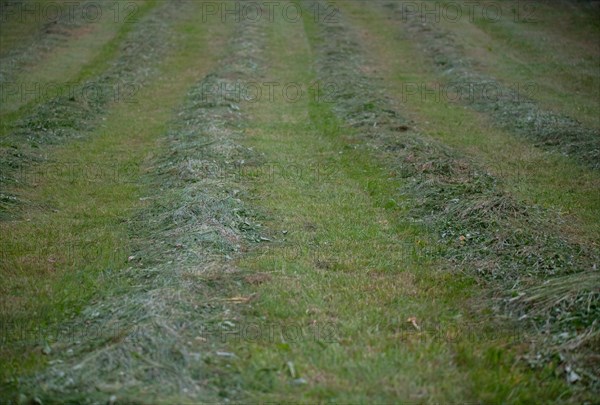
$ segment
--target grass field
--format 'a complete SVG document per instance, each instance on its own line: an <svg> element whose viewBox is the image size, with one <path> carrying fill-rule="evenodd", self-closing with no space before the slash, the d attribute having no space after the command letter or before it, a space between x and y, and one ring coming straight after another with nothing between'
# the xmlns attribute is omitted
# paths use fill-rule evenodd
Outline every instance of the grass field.
<svg viewBox="0 0 600 405"><path fill-rule="evenodd" d="M57 2L3 2L0 11L0 343L0 402L20 403L593 403L600 390L600 121L600 4L596 1L406 1L376 0L259 2L163 0Z"/></svg>

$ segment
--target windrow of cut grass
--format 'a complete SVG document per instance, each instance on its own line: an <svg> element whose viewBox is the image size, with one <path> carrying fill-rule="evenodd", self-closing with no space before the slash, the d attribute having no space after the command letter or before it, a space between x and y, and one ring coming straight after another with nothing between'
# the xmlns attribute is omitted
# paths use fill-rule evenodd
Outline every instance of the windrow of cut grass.
<svg viewBox="0 0 600 405"><path fill-rule="evenodd" d="M155 8L153 3L149 2L140 11L140 20L134 24L124 24L121 33L108 43L98 57L113 61L109 64L104 62L101 69L83 67L76 87L53 98L27 106L5 121L0 131L1 140L0 149L0 215L6 216L10 208L26 202L20 199L18 193L10 190L19 187L27 187L27 172L30 165L44 162L48 146L83 137L87 133L101 124L100 118L106 113L108 106L115 104L135 105L138 101L138 94L143 85L156 78L160 70L160 61L172 51L175 38L169 26L189 8L189 3L162 4Z"/></svg>
<svg viewBox="0 0 600 405"><path fill-rule="evenodd" d="M537 88L534 82L517 82L511 87L491 76L474 68L454 38L454 34L433 19L424 18L421 12L406 8L403 2L383 2L381 6L385 7L390 16L419 47L427 55L430 62L442 75L444 88L441 93L447 98L459 100L470 108L483 112L491 116L497 126L530 140L542 148L572 157L586 166L595 170L600 169L600 129L596 127L589 127L563 113L554 111L541 107L531 95L536 94ZM440 89L432 88L429 93L440 93ZM598 104L598 99L589 102Z"/></svg>
<svg viewBox="0 0 600 405"><path fill-rule="evenodd" d="M131 284L121 273L133 259L128 260L134 248L135 226L128 227L132 218L148 201L148 196L155 192L140 176L148 171L153 160L164 153L165 133L174 108L180 103L189 87L209 72L219 53L219 47L229 36L229 29L221 24L197 24L201 3L188 2L169 19L165 18L163 27L173 39L171 52L161 60L157 79L147 83L139 92L139 102L135 104L116 103L108 107L101 125L81 139L47 148L45 152L48 162L25 172L32 186L19 190L26 199L33 202L19 212L21 218L1 222L1 271L2 277L0 315L2 330L0 396L6 397L18 388L18 377L28 375L45 366L59 363L72 352L60 345L66 343L76 348L102 338L103 329L76 321L85 306L116 294L126 293ZM62 397L58 395L53 398L57 401Z"/></svg>
<svg viewBox="0 0 600 405"><path fill-rule="evenodd" d="M347 2L342 5L360 32L358 38L368 52L368 58L372 61L368 69L376 77L381 76L386 82L386 87L407 118L408 126L431 136L475 161L496 177L510 193L532 205L539 205L561 215L561 232L590 245L596 244L600 237L600 225L597 214L600 207L600 179L595 170L587 168L567 157L538 148L524 138L516 137L510 132L496 127L486 114L475 111L436 92L429 94L445 82L430 64L428 57L422 54L418 44L403 32L402 26L388 16L384 8L374 7L362 7L358 2ZM420 91L406 95L409 86L421 86Z"/></svg>
<svg viewBox="0 0 600 405"><path fill-rule="evenodd" d="M482 293L469 274L449 270L440 257L427 249L436 248L434 237L407 216L396 191L406 180L392 175L378 153L364 146L361 128L352 129L331 110L340 108L340 101L329 86L339 82L318 77L312 67L324 67L318 56L331 51L340 64L327 66L334 76L338 71L347 91L356 81L355 73L341 67L354 57L321 48L310 15L304 25L277 21L268 25L266 47L253 61L265 75L251 78L254 82L277 84L276 89L292 88L304 90L291 100L277 91L270 97L264 96L239 105L249 118L243 142L258 155L246 167L253 180L245 197L265 215L262 243L236 261L236 266L249 273L239 295L229 298L241 311L231 310L214 332L222 340L221 360L214 363L224 398L239 392L241 402L363 402L367 403L455 401L510 402L544 400L570 395L570 389L547 368L532 371L515 362L513 347L520 341L510 323L470 316L467 299ZM344 25L332 24L322 39L342 45L352 40ZM247 41L262 42L262 37L253 35ZM368 88L356 90L368 97ZM240 76L242 87L248 76Z"/></svg>
<svg viewBox="0 0 600 405"><path fill-rule="evenodd" d="M19 119L35 111L37 106L63 95L72 98L93 98L95 93L106 90L89 78L98 80L98 75L105 72L119 51L123 41L136 25L158 2L151 0L134 1L125 3L102 0L98 2L90 1L81 3L61 2L12 2L2 5L6 13L0 35L5 37L14 35L20 39L17 48L12 48L9 41L2 40L2 47L10 49L9 55L0 59L5 70L1 78L0 135L8 134ZM131 88L126 85L121 90L124 99L131 92ZM34 27L33 39L21 32L28 29ZM60 41L51 42L58 37ZM29 61L23 62L23 57Z"/></svg>
<svg viewBox="0 0 600 405"><path fill-rule="evenodd" d="M512 2L495 2L500 11L496 16L485 18L482 13L475 13L472 19L464 18L454 21L440 21L446 30L453 30L453 39L474 68L490 75L508 85L519 83L530 85L529 95L544 108L548 108L576 119L593 128L600 129L600 117L598 113L600 88L600 44L597 39L600 34L600 8L595 1L550 1Z"/></svg>
<svg viewBox="0 0 600 405"><path fill-rule="evenodd" d="M580 371L588 377L587 383L594 385L599 382L593 377L594 365L587 362L598 339L598 317L599 281L596 266L600 259L594 246L560 233L561 218L553 212L527 203L507 192L500 180L466 156L414 129L414 125L395 111L393 102L381 84L364 72L373 67L365 57L355 33L340 13L341 23L317 27L312 38L317 55L318 76L320 80L336 83L338 92L333 109L342 121L359 130L361 142L377 153L393 173L393 177L405 179L397 191L395 202L419 226L432 233L439 248L434 250L450 267L474 275L494 291L503 310L498 315L509 314L531 332L531 339L541 341L532 346L531 359L534 364L542 356L546 361L570 364L576 361ZM555 298L558 304L541 311L542 305L526 305L525 297L532 297L530 304L543 295L545 300L552 296L550 289L544 294L537 295L526 289L534 285L541 291L547 280L554 280L559 286L563 280L570 291ZM578 278L587 282L576 283Z"/></svg>
<svg viewBox="0 0 600 405"><path fill-rule="evenodd" d="M99 8L107 9L109 2L105 0L95 1L85 1L78 4L78 12L74 12L73 4L66 1L46 2L48 3L21 1L3 2L0 14L1 25L0 34L0 83L5 84L15 79L21 69L26 69L42 61L58 49L64 46L78 30L84 31L98 21L97 14ZM94 7L93 14L81 11Z"/></svg>
<svg viewBox="0 0 600 405"><path fill-rule="evenodd" d="M589 243L560 233L562 217L510 194L504 182L473 159L433 138L402 116L387 86L377 79L353 21L336 9L333 21L305 14L303 22L239 20L216 68L210 65L230 27L218 19L200 24L202 2L178 2L153 10L130 34L174 41L146 46L157 52L156 61L136 65L137 75L153 67L136 105L101 103L89 120L97 129L65 144L58 140L72 124L58 125L56 145L44 145L48 162L61 164L76 153L84 164L112 165L128 184L114 184L106 170L93 180L62 171L40 176L39 185L20 194L32 202L22 209L23 221L0 223L3 233L14 232L7 255L20 266L2 268L11 284L3 288L12 294L3 309L8 321L29 327L52 313L55 329L15 331L0 354L9 366L1 375L0 395L20 401L91 403L109 402L172 403L225 402L480 402L591 401L593 393L577 391L564 382L576 375L587 386L596 384L592 362L584 362L598 340L597 253ZM117 258L77 255L73 273L62 262L61 237L85 246L96 243ZM293 101L279 93L241 101L233 88L263 82L277 89L293 87L305 96ZM54 241L48 252L30 256L19 250L41 235ZM332 10L327 2L304 1L305 10ZM37 292L52 306L51 311L34 305ZM173 20L155 15L161 10L175 13ZM532 368L520 362L525 352ZM192 82L184 102L173 111Z"/></svg>
<svg viewBox="0 0 600 405"><path fill-rule="evenodd" d="M207 90L225 85L230 89L240 76L253 69L255 49L253 40L259 35L252 27L239 25L224 50L228 52L213 71L191 87L182 105L173 114L167 129L167 150L148 160L146 173L139 179L148 195L140 197L146 205L131 212L125 220L129 236L130 252L127 269L111 274L113 287L88 305L76 316L60 325L60 331L74 331L60 334L47 344L50 349L48 367L38 372L13 380L13 390L25 398L38 398L44 402L56 400L89 403L107 401L114 395L119 401L132 402L175 403L217 401L222 395L235 396L236 390L221 392L221 375L214 366L229 354L219 351L222 344L216 332L228 327L222 321L235 310L235 300L231 300L244 278L231 261L251 242L260 240L261 228L257 218L241 200L245 192L239 176L238 166L251 158L254 153L238 144L244 119L239 106ZM192 60L218 57L215 46L219 29L196 24L200 5L196 7L184 32L190 46L204 40L202 47L191 46ZM189 64L185 71L192 76L197 67Z"/></svg>
<svg viewBox="0 0 600 405"><path fill-rule="evenodd" d="M104 1L87 1L82 3L66 2L3 2L0 35L0 68L1 99L0 104L0 130L3 134L19 117L29 113L36 105L49 100L60 94L77 94L82 83L88 78L106 69L125 36L156 2L142 0L123 3ZM11 42L13 38L19 39L16 43Z"/></svg>

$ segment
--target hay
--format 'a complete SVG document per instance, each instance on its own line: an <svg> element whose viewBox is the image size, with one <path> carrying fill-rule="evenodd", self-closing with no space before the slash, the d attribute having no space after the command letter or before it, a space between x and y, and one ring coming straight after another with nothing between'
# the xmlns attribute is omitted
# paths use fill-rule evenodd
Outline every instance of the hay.
<svg viewBox="0 0 600 405"><path fill-rule="evenodd" d="M498 126L521 136L531 139L538 146L551 150L555 150L566 156L571 156L586 166L596 170L600 169L600 130L586 126L576 120L565 115L544 109L526 95L527 89L517 90L508 87L495 79L477 71L456 43L452 32L445 31L439 26L428 19L425 23L418 12L404 9L401 2L384 2L392 18L401 19L408 35L416 42L444 77L448 87L456 92L464 103L470 105L476 110L490 114Z"/></svg>
<svg viewBox="0 0 600 405"><path fill-rule="evenodd" d="M600 261L600 256L596 248L570 240L560 232L561 217L545 209L520 201L504 190L501 181L471 160L428 136L413 129L415 125L394 111L392 101L387 97L380 81L363 73L368 61L343 16L338 12L339 23L319 24L316 45L318 80L336 84L338 90L332 109L347 126L357 128L358 137L403 181L398 191L409 222L421 225L424 231L434 234L437 243L433 252L448 263L451 271L463 271L485 281L495 295L494 303L537 338L548 336L530 350L548 361L560 352L580 350L580 359L587 353L598 353L596 348L573 344L598 336L600 312L598 302L598 279L594 270ZM538 293L550 298L556 291L555 283L545 284L545 280L555 280L562 288L569 315L558 318L550 314L557 307L541 305L527 300L515 302L511 298L522 293L524 289L535 285ZM562 334L566 328L572 332L564 344L559 346L550 343L551 338ZM583 362L577 362L582 374L589 375L589 367ZM582 159L592 162L594 157L581 154ZM594 292L580 293L582 285ZM574 152L585 143L575 143ZM596 384L595 380L587 378L585 383ZM523 321L523 314L528 314L527 322ZM423 32L428 38L435 33ZM554 121L543 124L554 125Z"/></svg>
<svg viewBox="0 0 600 405"><path fill-rule="evenodd" d="M7 216L21 200L9 189L16 185L21 187L29 185L25 173L33 164L48 162L44 149L45 145L57 144L74 139L81 138L98 126L100 117L106 112L107 106L114 102L135 101L135 94L131 95L132 100L126 100L123 94L140 88L159 73L159 62L168 53L174 43L173 23L185 13L191 3L175 2L173 4L165 3L155 8L147 15L142 17L123 42L117 58L104 72L81 83L76 83L61 95L34 106L22 118L11 124L0 146L0 191L15 201L3 201L0 205L0 216Z"/></svg>
<svg viewBox="0 0 600 405"><path fill-rule="evenodd" d="M75 341L63 337L51 344L51 366L36 375L21 378L18 382L19 391L30 398L93 403L106 402L115 394L118 401L134 402L159 401L166 403L180 403L219 400L221 382L211 365L229 361L222 349L219 334L235 322L234 305L222 298L232 296L245 276L227 262L241 250L244 242L256 240L259 224L237 196L244 190L237 182L234 162L249 157L252 153L238 144L244 117L240 110L220 101L218 95L208 95L202 90L216 82L222 82L230 86L241 77L250 78L257 74L258 65L248 64L248 56L260 52L262 35L258 27L241 23L229 46L231 51L217 70L190 89L187 100L172 123L169 136L170 153L154 161L154 171L145 178L151 188L162 192L149 198L152 203L130 221L133 249L130 258L131 267L118 276L118 283L127 286L85 309L82 314L67 326L74 330L96 329L104 332ZM226 395L235 395L235 389Z"/></svg>

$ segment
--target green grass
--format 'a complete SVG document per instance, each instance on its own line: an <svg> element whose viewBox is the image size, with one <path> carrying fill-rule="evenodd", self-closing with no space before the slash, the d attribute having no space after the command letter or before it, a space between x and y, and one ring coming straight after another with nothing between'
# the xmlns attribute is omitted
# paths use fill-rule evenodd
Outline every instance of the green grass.
<svg viewBox="0 0 600 405"><path fill-rule="evenodd" d="M125 330L113 339L91 338L79 345L52 338L20 350L3 345L1 381L45 400L104 401L114 393L119 400L176 403L195 398L264 402L417 403L448 402L521 403L571 400L575 390L565 384L557 357L530 370L522 360L530 345L519 324L498 316L498 309L481 302L492 297L494 283L473 273L470 258L503 265L487 248L493 244L461 239L458 247L442 242L435 228L426 228L428 217L446 221L444 227L507 225L503 260L513 260L511 219L527 238L555 228L539 226L538 212L522 202L541 205L571 220L558 228L571 239L589 247L599 237L597 176L560 156L543 152L494 127L486 117L454 104L412 98L403 103L395 97L406 80L424 83L439 79L426 62L369 3L345 2L341 8L351 16L343 26L326 32L307 14L302 25L280 20L257 27L239 26L225 55L219 55L230 29L219 22L199 23L200 3L187 3L191 10L177 25L177 39L155 76L138 95L138 104L114 104L98 116L98 127L83 137L60 145L44 145L45 162L25 169L28 184L13 191L26 203L18 207L20 219L0 222L2 253L0 319L8 335L19 333L10 324L51 326L71 319L73 325L124 323ZM254 103L204 100L202 85L237 80L302 84L306 92L296 104L284 101L279 91ZM313 83L332 62L322 55L341 37L338 48L351 49L334 73L347 78L333 104L317 98ZM579 282L595 284L598 277L587 272L585 278L564 276L522 298L523 303L533 302L543 316L557 295L571 301ZM117 55L122 38L119 34L79 73L85 77L99 76ZM414 120L403 127L399 113L376 129L383 108L401 110ZM368 56L369 66L359 66L386 78L380 88L354 61ZM520 255L510 269L499 268L500 277L528 278L509 270L523 270ZM449 248L465 254L466 262L446 260ZM487 168L495 177L459 171ZM368 39L352 49L356 32ZM208 327L220 332L206 339L201 333ZM210 72L218 56L225 56L216 70ZM64 360L50 368L47 359ZM462 205L446 202L457 195ZM47 347L55 353L47 357L42 354ZM479 247L486 253L468 256ZM548 240L563 240L552 233ZM542 264L555 260L546 255Z"/></svg>
<svg viewBox="0 0 600 405"><path fill-rule="evenodd" d="M25 44L30 44L38 38L37 35L42 27L49 22L41 12L26 12L21 13L24 7L22 2L12 2L10 3L4 3L3 6L2 27L0 31L0 57L6 56L9 52L22 47ZM58 0L52 4L63 10L67 9L67 0ZM35 10L36 5L32 5L28 10ZM39 4L37 9L39 10Z"/></svg>
<svg viewBox="0 0 600 405"><path fill-rule="evenodd" d="M356 24L376 36L375 45L370 48L379 68L385 76L390 93L396 94L396 100L416 123L416 128L465 153L503 181L507 190L527 202L549 208L564 215L569 220L564 223L564 232L593 245L600 237L600 221L596 213L600 211L600 196L597 192L600 187L600 180L595 171L583 168L563 156L538 149L530 143L495 127L485 115L474 112L444 98L422 97L418 94L404 97L403 88L407 83L439 83L444 81L430 69L424 68L428 62L418 51L415 44L400 40L395 35L396 30L391 23L381 24L385 19L382 13L371 7L360 7L360 3L350 1L342 8L348 11Z"/></svg>
<svg viewBox="0 0 600 405"><path fill-rule="evenodd" d="M40 56L33 62L28 65L7 84L7 89L13 90L14 85L21 86L25 89L31 89L35 84L39 85L39 90L32 94L28 94L24 91L17 91L16 95L7 95L0 108L0 116L2 123L0 127L0 136L7 134L12 128L17 120L35 111L35 107L49 101L58 91L63 95L71 92L80 97L82 93L81 86L89 79L98 79L100 75L110 68L110 64L118 54L123 43L127 36L137 24L131 23L126 23L121 20L114 21L114 16L106 15L94 24L86 25L71 32L65 42L54 48L47 54ZM154 1L147 1L140 5L135 18L141 19L158 4Z"/></svg>
<svg viewBox="0 0 600 405"><path fill-rule="evenodd" d="M23 327L48 326L75 315L91 299L100 299L128 286L114 284L118 272L126 266L131 249L128 219L145 204L142 198L152 194L147 184L138 183L147 161L163 150L162 142L173 107L181 101L187 87L208 71L211 61L204 55L214 55L220 40L216 37L226 32L219 26L197 25L193 13L177 25L177 32L184 34L177 43L176 52L164 60L160 78L141 90L138 104L117 103L111 107L101 126L85 138L61 147L47 147L48 162L28 169L24 177L33 181L18 194L34 204L22 209L22 219L0 223L2 234L2 318L9 324L14 320ZM6 349L2 354L4 365L2 378L21 372L44 361L39 352L26 354L32 359L29 363L22 361L23 354Z"/></svg>
<svg viewBox="0 0 600 405"><path fill-rule="evenodd" d="M536 87L545 87L531 82L518 81L519 77L513 77L516 83L505 84L485 71L485 64L481 60L473 61L464 50L464 37L469 39L469 46L475 52L486 53L485 47L480 44L473 46L481 36L481 32L468 25L464 20L462 24L439 24L430 19L424 23L417 13L403 13L399 3L384 2L385 9L380 14L389 24L393 24L403 38L402 42L409 43L424 56L425 67L430 66L437 76L433 82L417 82L422 86L432 87L441 84L446 87L450 83L450 96L459 85L462 94L467 95L467 88L470 97L461 97L459 103L472 110L485 113L495 126L534 144L541 149L566 156L573 160L594 170L599 169L600 155L600 145L598 141L598 129L582 123L560 111L554 111L543 102L536 101ZM597 86L590 86L587 90L588 97L583 96L578 102L592 109L597 102ZM597 70L592 62L581 68L582 73L598 79ZM546 68L546 64L537 64L529 61L527 66L534 71L542 73ZM571 83L567 74L560 81L549 78L542 84L553 83ZM522 24L519 35L526 31L531 24ZM564 65L554 71L564 70L569 71ZM414 72L418 72L424 67L420 64ZM495 89L490 93L491 85ZM512 63L513 68L519 63ZM434 97L429 93L429 99ZM421 2L424 6L428 2ZM504 78L508 76L505 71Z"/></svg>
<svg viewBox="0 0 600 405"><path fill-rule="evenodd" d="M467 55L477 61L482 71L490 73L510 86L516 83L535 83L535 89L531 94L534 99L547 107L566 114L598 129L600 125L597 112L600 92L600 76L598 72L600 61L600 49L597 38L600 33L600 11L588 2L556 2L551 4L540 2L520 3L521 22L516 22L510 9L515 7L515 2L506 2L502 7L502 18L495 20L482 18L479 13L472 24L467 18L461 19L460 24L444 24L446 28L451 29L460 45L464 46Z"/></svg>
<svg viewBox="0 0 600 405"><path fill-rule="evenodd" d="M417 257L414 246L427 244L431 236L425 230L406 222L395 191L401 184L365 150L357 147L359 140L355 131L344 129L327 104L313 101L294 103L263 101L248 107L254 119L247 130L247 143L274 167L303 168L301 175L259 176L252 184L250 196L267 215L271 242L240 260L237 266L256 273L262 280L259 287L247 289L257 297L241 312L240 329L252 324L260 328L262 339L232 339L225 347L238 357L227 364L234 370L245 397L252 401L341 402L440 401L463 401L470 400L514 402L556 398L567 389L561 382L553 379L541 383L551 371L535 374L519 367L510 346L510 330L504 326L487 331L475 322L466 304L481 293L472 278L443 270L444 265L429 257ZM313 54L309 42L315 40L314 27L306 20L307 35L299 26L277 24L269 34L269 79L280 82L310 83L315 77L309 66ZM318 166L326 169L327 176L318 178L311 169ZM273 328L273 340L265 335L270 324ZM407 320L415 316L420 332ZM303 336L289 335L291 326ZM456 339L451 339L453 331L461 331Z"/></svg>

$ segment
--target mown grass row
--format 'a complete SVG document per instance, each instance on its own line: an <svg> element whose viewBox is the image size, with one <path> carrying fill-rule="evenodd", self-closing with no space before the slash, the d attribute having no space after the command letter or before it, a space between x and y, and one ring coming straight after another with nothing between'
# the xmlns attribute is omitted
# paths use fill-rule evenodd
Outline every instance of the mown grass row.
<svg viewBox="0 0 600 405"><path fill-rule="evenodd" d="M0 83L9 83L17 77L20 69L26 69L39 62L52 53L64 46L77 29L86 28L98 19L89 16L81 11L91 6L101 7L108 6L108 2L101 3L88 1L78 4L78 12L69 11L69 5L64 1L58 1L51 4L33 3L21 1L3 3L0 18L2 23L0 53L2 64L0 68Z"/></svg>
<svg viewBox="0 0 600 405"><path fill-rule="evenodd" d="M10 188L28 186L27 177L30 165L45 162L44 150L51 145L82 137L85 132L97 128L100 124L99 119L105 113L108 106L121 103L131 105L139 101L139 92L144 84L156 77L159 67L158 62L170 51L173 40L167 28L174 15L182 5L171 7L164 5L145 17L157 4L149 1L140 11L139 24L123 24L118 35L108 42L90 65L81 67L74 87L51 99L42 98L5 117L1 133L2 139L0 153L2 174L0 178L0 215L8 216L8 209L14 215L14 208L26 202ZM109 65L105 62L109 60L114 61ZM97 62L104 59L104 63Z"/></svg>
<svg viewBox="0 0 600 405"><path fill-rule="evenodd" d="M469 299L481 293L471 275L450 270L434 251L437 245L428 230L407 218L409 198L398 198L397 189L406 185L405 180L391 174L380 154L364 147L363 128L349 128L343 120L343 102L348 94L375 109L368 91L372 83L357 79L353 55L338 52L352 39L344 25L331 26L324 36L309 16L302 27L281 21L267 25L268 46L256 57L265 74L252 80L284 84L295 83L314 90L293 103L277 93L274 100L266 97L240 106L250 117L244 143L260 157L251 163L257 166L246 199L266 215L264 242L235 262L248 277L240 295L230 298L240 308L229 313L214 333L221 339L222 359L215 365L221 378L217 380L226 399L238 392L243 402L335 402L518 401L555 398L569 393L569 389L546 368L534 373L517 364L511 345L521 341L509 323L482 322L468 310ZM334 97L319 97L315 83L328 84L346 83ZM323 55L331 56L337 62L325 65ZM327 70L337 79L321 75Z"/></svg>
<svg viewBox="0 0 600 405"><path fill-rule="evenodd" d="M2 340L2 392L15 392L21 383L18 378L41 369L44 365L59 364L79 350L84 351L104 338L104 325L114 331L113 325L82 324L78 322L85 307L131 288L131 280L120 275L133 260L129 258L135 248L135 226L130 229L129 223L153 191L150 185L139 180L155 156L164 152L164 137L173 108L181 101L188 86L201 78L211 66L205 55L212 55L227 33L223 26L197 26L195 18L199 5L189 2L182 8L174 8L167 18L162 18L160 35L173 38L171 53L156 61L158 65L157 78L140 90L137 104L118 103L108 107L101 125L81 138L60 146L46 147L45 153L50 162L25 172L30 188L19 188L19 194L33 203L20 210L21 219L2 222ZM24 385L24 394L33 394L33 387ZM118 324L119 328L128 329L133 326ZM108 339L119 338L119 331Z"/></svg>
<svg viewBox="0 0 600 405"><path fill-rule="evenodd" d="M236 105L207 90L217 88L221 85L233 86L235 78L247 71L256 51L245 35L251 28L239 27L225 49L228 53L213 70L189 90L184 102L173 114L167 127L161 125L155 129L167 132L167 148L148 161L148 173L138 179L143 183L145 207L136 209L125 219L131 244L128 268L112 276L116 287L83 309L79 315L63 325L65 329L78 331L99 330L98 334L88 334L77 343L66 333L52 344L52 359L47 368L36 374L19 379L18 389L28 397L37 397L45 401L59 398L84 403L108 400L113 394L121 401L151 401L157 403L175 403L217 400L219 395L236 396L235 390L222 392L219 382L223 375L212 364L220 362L224 355L218 350L221 342L215 332L223 328L222 320L234 309L235 301L228 300L243 281L243 276L229 261L246 247L247 241L259 240L260 225L240 199L245 192L240 180L239 162L250 159L253 152L238 145L243 118ZM218 61L218 33L230 32L221 24L197 25L194 13L187 22L184 32L191 59L198 64L185 64L186 77L197 75L198 66L205 66L207 54ZM149 97L149 103L154 103L157 97ZM171 91L166 82L163 91ZM157 120L166 119L163 113Z"/></svg>
<svg viewBox="0 0 600 405"><path fill-rule="evenodd" d="M319 78L339 84L339 98L334 110L347 123L359 129L362 139L375 149L397 177L405 179L406 183L399 187L397 201L415 223L436 235L435 241L441 248L434 250L453 267L478 276L507 299L508 312L517 311L516 316L524 326L531 320L535 329L546 325L544 334L533 334L535 340L547 333L552 337L543 344L533 346L538 353L547 353L546 361L554 362L559 352L573 355L566 362L578 361L581 372L587 374L589 384L597 384L592 372L593 364L586 362L586 351L592 351L598 336L598 279L595 266L599 259L594 247L566 237L560 231L560 219L552 212L530 205L507 192L499 180L465 156L413 129L414 125L393 112L392 103L374 79L359 72L367 63L358 41L347 24L333 27L323 26L317 35ZM526 285L537 285L555 276L556 285L571 286L553 301L556 305L543 311L534 303L537 299L550 300L557 290L549 288L539 295L522 291ZM533 297L526 305L514 305L525 300L511 298L511 294ZM574 342L578 342L576 351L569 350ZM577 284L576 279L587 281ZM340 67L341 59L346 62Z"/></svg>
<svg viewBox="0 0 600 405"><path fill-rule="evenodd" d="M428 55L430 63L443 73L444 82L448 96L459 100L475 110L484 112L492 116L497 126L508 130L525 137L540 146L574 158L588 167L596 170L600 168L600 134L598 128L584 126L578 121L563 114L540 107L531 96L537 92L535 82L516 83L513 89L492 77L476 70L465 56L449 31L442 28L440 24L428 19L423 20L421 13L407 10L400 2L384 2L384 6L391 12L397 22L400 22L413 41L418 42L423 52ZM589 100L594 103L599 100Z"/></svg>
<svg viewBox="0 0 600 405"><path fill-rule="evenodd" d="M446 24L445 29L455 29L453 39L463 52L464 56L471 60L471 64L506 84L527 83L534 85L529 93L539 104L581 121L586 125L596 129L600 128L600 118L597 113L600 78L597 67L600 62L600 45L596 39L600 33L600 9L596 3L588 1L570 2L537 2L524 3L498 2L502 15L497 18L484 18L477 12L472 22L465 18L458 24Z"/></svg>

